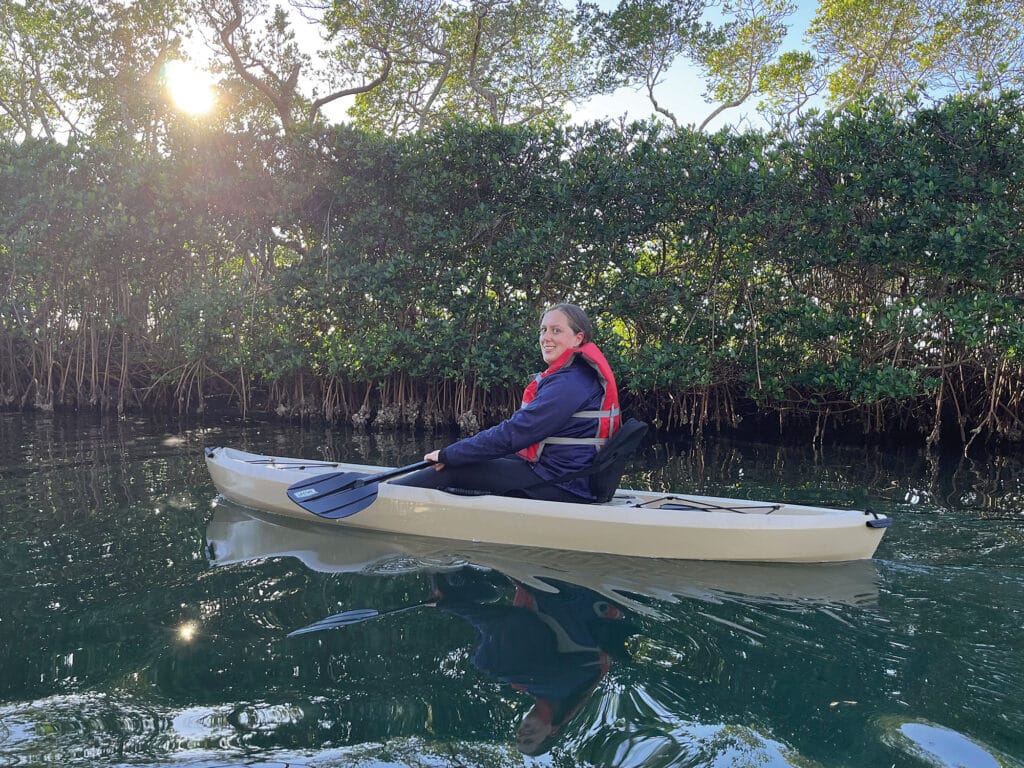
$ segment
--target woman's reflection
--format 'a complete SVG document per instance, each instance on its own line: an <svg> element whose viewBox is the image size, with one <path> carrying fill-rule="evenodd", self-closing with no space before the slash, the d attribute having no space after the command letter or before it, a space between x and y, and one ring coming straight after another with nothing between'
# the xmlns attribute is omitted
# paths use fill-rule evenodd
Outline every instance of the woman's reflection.
<svg viewBox="0 0 1024 768"><path fill-rule="evenodd" d="M468 566L460 570L432 577L437 607L470 622L480 636L470 661L482 672L534 697L534 703L517 728L516 746L525 755L538 755L548 750L565 725L574 717L608 671L612 657L624 653L626 640L637 631L624 609L589 589L561 581L545 580L558 591L546 592L509 579L496 572ZM510 580L515 588L512 604L500 602L502 581L506 587Z"/></svg>

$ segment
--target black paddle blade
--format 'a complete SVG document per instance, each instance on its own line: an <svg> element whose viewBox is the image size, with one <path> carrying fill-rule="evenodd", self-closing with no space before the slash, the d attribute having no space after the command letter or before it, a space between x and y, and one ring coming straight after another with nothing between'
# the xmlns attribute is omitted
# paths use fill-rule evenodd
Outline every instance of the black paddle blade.
<svg viewBox="0 0 1024 768"><path fill-rule="evenodd" d="M339 472L320 475L295 483L287 489L288 497L306 511L325 519L337 519L346 517L370 506L376 498L378 482L430 466L431 462L423 461L415 464L372 475L353 472Z"/></svg>
<svg viewBox="0 0 1024 768"><path fill-rule="evenodd" d="M336 515L332 514L336 509L343 511L349 507L349 492L355 493L357 501L365 498L365 494L358 493L366 486L360 487L356 484L365 482L368 477L366 474L351 472L337 472L317 476L298 482L288 488L287 494L290 499L304 509L318 516L328 518L343 517L359 510ZM373 484L373 495L377 494L375 484Z"/></svg>
<svg viewBox="0 0 1024 768"><path fill-rule="evenodd" d="M340 519L356 513L372 504L378 493L377 483L372 483L358 487L351 487L351 481L345 481L343 476L338 481L324 480L305 487L292 486L287 492L289 497L302 508L311 513L325 519ZM366 475L356 475L362 479ZM341 473L347 475L357 473Z"/></svg>
<svg viewBox="0 0 1024 768"><path fill-rule="evenodd" d="M375 609L366 608L348 611L332 615L306 626L288 633L287 637L292 637L323 630L327 630L362 622L377 617L381 613Z"/></svg>
<svg viewBox="0 0 1024 768"><path fill-rule="evenodd" d="M297 502L304 499L317 498L327 493L339 492L355 486L359 481L368 479L368 475L355 472L335 472L315 476L295 483L288 488L288 496Z"/></svg>

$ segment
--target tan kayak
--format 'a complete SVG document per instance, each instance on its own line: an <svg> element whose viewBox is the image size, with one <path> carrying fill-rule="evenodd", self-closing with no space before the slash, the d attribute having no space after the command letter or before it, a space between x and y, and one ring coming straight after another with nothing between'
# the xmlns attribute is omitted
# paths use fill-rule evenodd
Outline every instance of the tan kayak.
<svg viewBox="0 0 1024 768"><path fill-rule="evenodd" d="M220 446L206 450L207 467L220 494L246 507L332 525L457 540L653 558L698 560L780 562L834 562L871 558L891 519L877 513L726 498L621 490L606 504L559 503L498 496L467 496L382 482L373 489L372 502L347 518L327 519L311 514L287 497L287 488L321 475L340 472L373 475L391 468L258 455Z"/></svg>

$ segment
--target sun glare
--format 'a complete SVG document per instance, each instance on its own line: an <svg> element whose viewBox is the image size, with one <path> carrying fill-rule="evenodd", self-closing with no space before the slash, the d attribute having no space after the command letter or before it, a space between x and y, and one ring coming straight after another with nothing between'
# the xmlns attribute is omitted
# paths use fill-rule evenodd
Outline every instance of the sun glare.
<svg viewBox="0 0 1024 768"><path fill-rule="evenodd" d="M192 641L196 636L198 629L196 622L189 621L184 623L178 628L177 633L180 640L187 643Z"/></svg>
<svg viewBox="0 0 1024 768"><path fill-rule="evenodd" d="M164 80L171 99L178 109L188 113L197 115L207 113L214 105L216 99L211 76L182 61L175 60L167 63L163 69Z"/></svg>

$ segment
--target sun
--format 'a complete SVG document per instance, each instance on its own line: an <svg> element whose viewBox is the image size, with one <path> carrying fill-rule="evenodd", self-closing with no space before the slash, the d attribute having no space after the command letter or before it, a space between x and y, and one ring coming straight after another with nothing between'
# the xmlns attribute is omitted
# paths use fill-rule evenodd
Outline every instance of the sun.
<svg viewBox="0 0 1024 768"><path fill-rule="evenodd" d="M171 99L178 109L189 114L199 115L209 112L214 106L216 99L212 78L209 74L195 68L183 61L175 60L163 65L163 79Z"/></svg>

